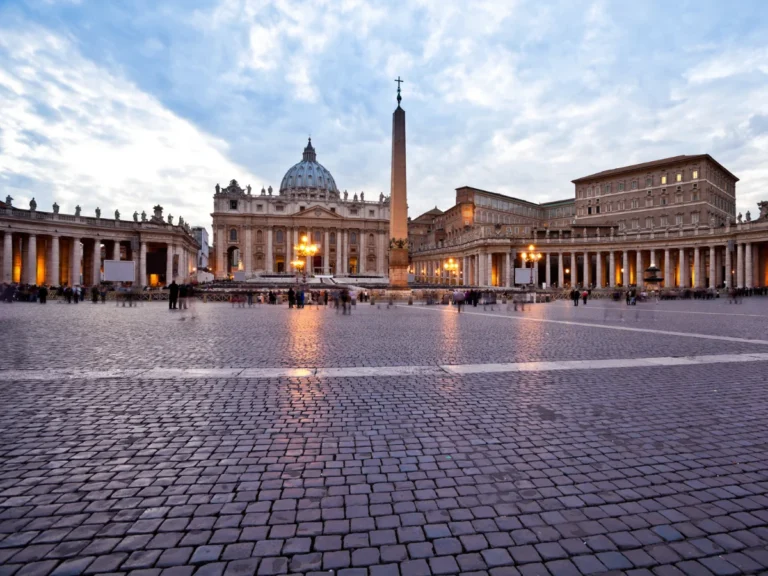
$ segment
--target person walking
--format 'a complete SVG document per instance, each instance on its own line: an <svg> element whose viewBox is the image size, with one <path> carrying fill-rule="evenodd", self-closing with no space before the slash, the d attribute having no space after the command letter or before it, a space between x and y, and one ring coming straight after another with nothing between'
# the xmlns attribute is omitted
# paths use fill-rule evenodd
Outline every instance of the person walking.
<svg viewBox="0 0 768 576"><path fill-rule="evenodd" d="M581 294L583 300L583 304L586 305L589 294L589 292L585 289Z"/></svg>
<svg viewBox="0 0 768 576"><path fill-rule="evenodd" d="M456 289L453 294L453 298L457 308L458 313L461 313L462 307L464 303L465 296L463 291Z"/></svg>
<svg viewBox="0 0 768 576"><path fill-rule="evenodd" d="M38 292L39 300L40 304L46 304L47 301L48 289L45 285L41 285Z"/></svg>
<svg viewBox="0 0 768 576"><path fill-rule="evenodd" d="M289 309L294 307L295 301L295 293L292 287L288 289L288 299Z"/></svg>
<svg viewBox="0 0 768 576"><path fill-rule="evenodd" d="M176 309L177 302L179 291L179 287L173 279L169 287L169 309Z"/></svg>
<svg viewBox="0 0 768 576"><path fill-rule="evenodd" d="M570 294L571 299L573 300L574 306L578 307L579 299L580 295L578 289L574 287L571 291Z"/></svg>

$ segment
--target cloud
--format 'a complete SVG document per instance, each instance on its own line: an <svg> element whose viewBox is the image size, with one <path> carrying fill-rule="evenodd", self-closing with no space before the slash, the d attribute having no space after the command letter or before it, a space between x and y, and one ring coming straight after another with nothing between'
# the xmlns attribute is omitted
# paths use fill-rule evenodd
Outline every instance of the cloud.
<svg viewBox="0 0 768 576"><path fill-rule="evenodd" d="M227 158L228 144L205 134L191 123L164 107L157 98L140 90L131 82L86 60L71 40L43 29L34 27L23 30L0 29L0 151L0 184L23 207L33 195L41 209L49 209L55 200L65 212L73 212L76 204L81 204L85 213L91 213L98 205L107 214L118 208L123 215L149 209L156 203L164 204L167 211L197 224L210 225L211 196L215 182L236 178L245 182L261 182L250 171Z"/></svg>

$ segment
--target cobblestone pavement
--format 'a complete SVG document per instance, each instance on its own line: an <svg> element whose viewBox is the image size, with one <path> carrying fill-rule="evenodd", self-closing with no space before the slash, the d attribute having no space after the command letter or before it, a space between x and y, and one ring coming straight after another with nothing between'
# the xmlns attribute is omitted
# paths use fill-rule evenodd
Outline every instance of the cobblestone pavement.
<svg viewBox="0 0 768 576"><path fill-rule="evenodd" d="M768 574L768 362L486 374L335 378L62 379L27 381L0 378L0 575L122 573L140 576L169 575L332 574L336 575L523 574L574 575L608 573L642 575ZM657 310L602 316L599 301L577 309L558 303L521 314L477 309L459 316L443 309L359 307L350 318L315 310L291 311L267 306L249 311L213 304L183 315L153 304L134 310L95 306L0 305L0 371L66 367L83 368L416 365L645 357L767 352L764 301L746 301L736 317L724 303L662 303Z"/></svg>

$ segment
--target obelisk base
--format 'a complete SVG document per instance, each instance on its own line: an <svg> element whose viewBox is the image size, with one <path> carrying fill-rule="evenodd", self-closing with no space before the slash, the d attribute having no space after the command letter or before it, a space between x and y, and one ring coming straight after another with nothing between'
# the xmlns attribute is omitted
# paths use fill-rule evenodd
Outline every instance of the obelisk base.
<svg viewBox="0 0 768 576"><path fill-rule="evenodd" d="M391 248L389 255L389 285L393 288L404 288L408 286L408 248Z"/></svg>

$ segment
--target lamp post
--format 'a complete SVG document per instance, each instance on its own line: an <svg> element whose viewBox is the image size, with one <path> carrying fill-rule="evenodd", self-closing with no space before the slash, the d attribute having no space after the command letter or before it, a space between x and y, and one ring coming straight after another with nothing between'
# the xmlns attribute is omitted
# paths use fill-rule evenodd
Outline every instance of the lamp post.
<svg viewBox="0 0 768 576"><path fill-rule="evenodd" d="M452 273L457 273L459 265L452 257L446 262L444 264L444 268L448 274L448 284L451 285L451 279Z"/></svg>
<svg viewBox="0 0 768 576"><path fill-rule="evenodd" d="M296 284L299 285L299 278L301 273L305 266L305 261L298 258L290 262L291 266L295 269L296 273Z"/></svg>
<svg viewBox="0 0 768 576"><path fill-rule="evenodd" d="M542 257L542 253L535 251L535 246L532 244L528 246L528 252L521 252L521 258L524 266L526 262L531 262L530 284L534 285L534 267L536 263L540 261Z"/></svg>
<svg viewBox="0 0 768 576"><path fill-rule="evenodd" d="M306 284L307 272L306 261L308 257L314 257L319 251L319 247L314 244L310 244L306 235L301 238L300 244L295 246L296 256L295 260L290 263L298 270L303 270L303 283ZM297 277L297 284L298 282L298 275Z"/></svg>

